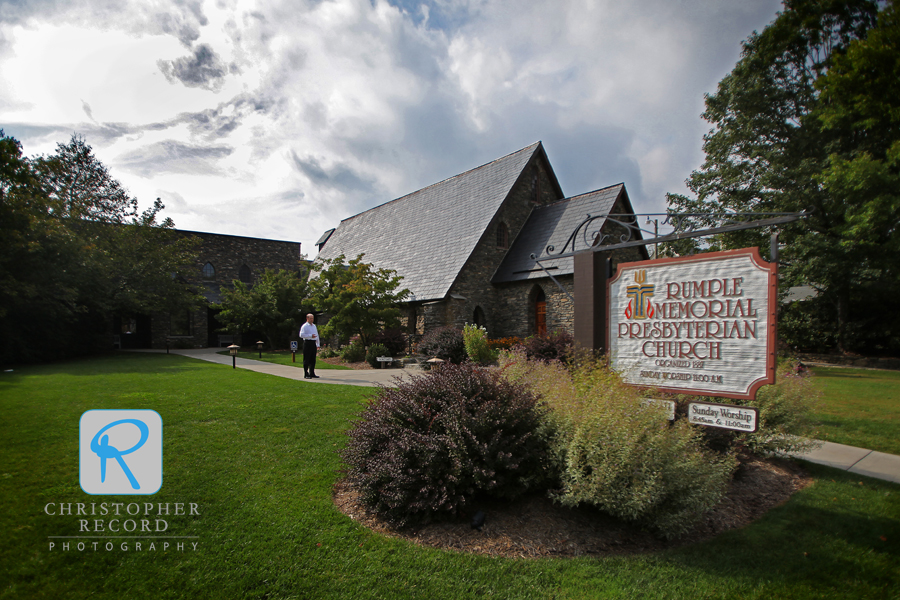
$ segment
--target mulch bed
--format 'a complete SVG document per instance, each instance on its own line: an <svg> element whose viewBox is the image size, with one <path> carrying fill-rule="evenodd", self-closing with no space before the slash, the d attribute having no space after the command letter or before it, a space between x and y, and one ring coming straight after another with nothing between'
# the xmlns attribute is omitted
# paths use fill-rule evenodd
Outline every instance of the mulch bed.
<svg viewBox="0 0 900 600"><path fill-rule="evenodd" d="M728 530L743 527L762 516L769 510L787 501L793 493L811 484L812 480L798 465L788 460L752 458L744 462L730 485L727 495L713 510L706 514L688 534L674 541L667 541L590 508L569 509L553 504L544 494L535 494L513 502L482 502L455 520L433 523L417 529L395 529L357 503L357 494L347 480L339 480L334 487L334 503L341 512L375 532L430 547L476 553L489 556L519 558L622 555L657 551L704 541ZM472 517L479 509L487 515L481 531L471 528Z"/></svg>

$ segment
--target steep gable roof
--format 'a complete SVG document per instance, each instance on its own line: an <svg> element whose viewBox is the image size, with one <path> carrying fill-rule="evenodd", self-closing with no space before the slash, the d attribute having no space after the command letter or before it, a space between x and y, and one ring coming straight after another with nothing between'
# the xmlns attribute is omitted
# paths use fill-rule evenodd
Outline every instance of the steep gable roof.
<svg viewBox="0 0 900 600"><path fill-rule="evenodd" d="M343 220L320 249L318 258L334 258L343 253L348 260L364 252L363 260L378 267L396 270L404 278L400 285L409 289L418 301L444 298L462 268L521 174L536 154L543 154L541 143L537 142L514 153Z"/></svg>
<svg viewBox="0 0 900 600"><path fill-rule="evenodd" d="M598 231L606 222L606 216L610 214L619 198L623 197L623 209L632 211L623 183L562 200L546 206L535 207L492 279L492 284L548 277L531 255L542 259L548 256L547 246L554 246L554 253L571 252L571 246L564 248L575 229L590 215L604 217L591 222L590 232ZM574 270L574 259L570 257L542 263L554 276L572 274ZM580 250L586 247L584 239L578 239L576 249Z"/></svg>

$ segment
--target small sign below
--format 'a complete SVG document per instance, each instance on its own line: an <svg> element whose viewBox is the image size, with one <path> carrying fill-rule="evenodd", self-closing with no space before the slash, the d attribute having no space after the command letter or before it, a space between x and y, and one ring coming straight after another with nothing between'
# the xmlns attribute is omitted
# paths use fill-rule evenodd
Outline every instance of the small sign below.
<svg viewBox="0 0 900 600"><path fill-rule="evenodd" d="M693 402L688 404L688 418L690 423L694 424L746 432L750 433L758 431L758 409L753 407Z"/></svg>
<svg viewBox="0 0 900 600"><path fill-rule="evenodd" d="M656 407L665 412L667 419L671 421L675 419L675 415L676 403L673 401L657 399L646 399L641 402L641 406L651 406Z"/></svg>
<svg viewBox="0 0 900 600"><path fill-rule="evenodd" d="M379 362L392 362L392 357L386 357L382 356L375 359Z"/></svg>

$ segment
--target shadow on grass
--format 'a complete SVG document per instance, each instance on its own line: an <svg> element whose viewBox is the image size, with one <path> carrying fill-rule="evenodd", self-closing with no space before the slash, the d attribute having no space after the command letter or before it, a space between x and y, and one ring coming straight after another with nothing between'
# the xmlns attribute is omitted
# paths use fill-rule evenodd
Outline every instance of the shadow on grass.
<svg viewBox="0 0 900 600"><path fill-rule="evenodd" d="M864 579L864 588L894 589L900 581L896 566L900 557L900 485L850 474L840 470L809 463L803 465L816 479L815 484L798 493L786 504L773 510L750 527L726 533L708 543L674 552L669 559L685 568L752 581L768 581L787 586L799 583L818 591L848 589L850 582ZM847 485L860 493L847 499ZM884 498L892 498L891 506L884 510Z"/></svg>
<svg viewBox="0 0 900 600"><path fill-rule="evenodd" d="M174 354L117 352L107 354L34 365L22 365L9 372L0 372L0 386L13 386L21 382L22 378L46 373L61 374L73 376L95 376L107 374L137 374L184 373L205 370L212 366L225 367L225 365L218 365Z"/></svg>

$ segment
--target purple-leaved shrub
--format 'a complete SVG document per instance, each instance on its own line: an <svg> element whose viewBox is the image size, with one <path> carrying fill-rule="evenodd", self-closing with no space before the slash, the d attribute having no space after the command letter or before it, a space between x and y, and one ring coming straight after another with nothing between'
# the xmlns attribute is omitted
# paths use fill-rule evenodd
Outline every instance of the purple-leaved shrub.
<svg viewBox="0 0 900 600"><path fill-rule="evenodd" d="M400 328L393 328L384 330L374 335L371 344L380 344L387 348L391 356L403 356L407 351L407 338Z"/></svg>
<svg viewBox="0 0 900 600"><path fill-rule="evenodd" d="M429 356L433 356L455 364L463 362L467 357L462 330L449 326L434 329L425 334L418 345L418 352Z"/></svg>
<svg viewBox="0 0 900 600"><path fill-rule="evenodd" d="M560 330L544 335L535 335L527 338L512 348L524 353L529 359L545 362L552 360L568 361L573 355L575 347L574 342L574 337L566 331Z"/></svg>
<svg viewBox="0 0 900 600"><path fill-rule="evenodd" d="M436 369L428 376L397 382L397 388L382 388L370 402L348 433L349 441L342 454L348 479L357 488L362 503L396 526L426 522L438 515L455 515L480 495L512 499L544 480L546 452L544 437L535 433L540 424L541 407L533 394L501 377L497 372L466 363L461 365L446 364Z"/></svg>

